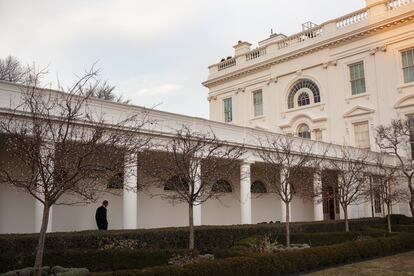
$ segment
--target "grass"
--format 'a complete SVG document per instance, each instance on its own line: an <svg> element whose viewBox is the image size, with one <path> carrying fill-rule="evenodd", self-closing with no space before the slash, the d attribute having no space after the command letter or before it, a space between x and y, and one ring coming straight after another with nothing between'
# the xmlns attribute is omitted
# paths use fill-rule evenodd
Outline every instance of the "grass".
<svg viewBox="0 0 414 276"><path fill-rule="evenodd" d="M411 252L376 259L343 266L319 271L307 275L310 276L322 276L329 275L342 276L357 275L364 276L373 275L377 276L394 275L414 275L414 251L409 251Z"/></svg>

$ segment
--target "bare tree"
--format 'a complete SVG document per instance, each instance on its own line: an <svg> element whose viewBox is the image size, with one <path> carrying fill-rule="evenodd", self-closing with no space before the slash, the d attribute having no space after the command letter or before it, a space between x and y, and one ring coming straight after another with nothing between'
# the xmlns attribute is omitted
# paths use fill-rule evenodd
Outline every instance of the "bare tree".
<svg viewBox="0 0 414 276"><path fill-rule="evenodd" d="M384 153L385 152L381 152L376 154L375 167L373 171L372 182L367 191L367 197L369 197L371 201L372 207L375 208L375 204L381 204L382 202L386 205L387 213L387 218L388 230L391 234L392 231L391 220L390 218L392 206L393 205L407 199L407 191L402 190L397 180L401 178L399 166L390 165L390 162L386 162L389 155ZM379 202L376 203L372 198L378 198Z"/></svg>
<svg viewBox="0 0 414 276"><path fill-rule="evenodd" d="M16 83L24 83L27 81L27 77L28 77L31 69L27 66L22 65L20 61L15 57L9 55L5 58L4 59L0 59L0 80Z"/></svg>
<svg viewBox="0 0 414 276"><path fill-rule="evenodd" d="M314 194L313 183L313 174L318 164L318 160L313 154L314 141L302 139L296 139L291 137L279 135L268 135L265 140L257 138L260 148L257 152L258 156L263 160L263 176L269 184L280 200L284 203L285 207L286 246L290 246L290 207L293 197L296 196L307 198L313 198Z"/></svg>
<svg viewBox="0 0 414 276"><path fill-rule="evenodd" d="M220 186L222 177L227 177L234 169L239 167L239 160L244 153L244 149L243 145L231 145L224 141L219 140L212 131L203 133L195 131L186 126L182 126L182 128L176 131L175 135L161 146L162 153L147 152L144 163L143 170L147 176L151 177L154 181L148 181L147 185L159 187L162 192L152 196L160 196L165 199L175 202L183 202L188 205L189 231L189 250L194 249L194 221L193 212L194 206L197 206L212 198L219 198L225 191ZM159 161L161 157L162 162Z"/></svg>
<svg viewBox="0 0 414 276"><path fill-rule="evenodd" d="M105 100L121 103L127 104L130 103L130 100L126 100L121 96L123 95L117 96L116 96L114 91L116 87L112 85L111 85L106 81L99 81L95 83L91 83L87 88L87 94L89 91L92 95L92 97L94 97Z"/></svg>
<svg viewBox="0 0 414 276"><path fill-rule="evenodd" d="M345 227L346 232L349 232L348 208L351 204L358 203L363 198L363 194L368 177L367 170L369 155L367 150L354 148L346 146L340 146L335 153L338 159L330 159L328 161L330 168L337 172L338 180L337 194L336 196L344 213ZM334 174L336 178L336 174Z"/></svg>
<svg viewBox="0 0 414 276"><path fill-rule="evenodd" d="M414 164L412 159L414 150L413 143L414 131L412 118L405 120L393 120L389 126L379 126L376 131L376 141L380 149L384 152L395 156L398 161L398 166L401 172L404 176L407 182L409 192L410 192L409 204L412 216L414 216L414 188L413 184L414 168Z"/></svg>
<svg viewBox="0 0 414 276"><path fill-rule="evenodd" d="M94 89L86 89L91 82L95 82L98 71L92 68L72 86L67 89L61 88L62 92L40 89L37 81L44 72L36 73L32 72L30 78L32 82L30 86L18 86L21 90L21 97L15 105L8 110L3 112L0 117L0 130L5 140L9 161L2 163L0 171L0 180L4 183L27 193L43 204L43 214L34 267L37 275L41 275L44 246L51 207L56 204L68 205L93 202L105 191L106 187L105 183L122 173L124 166L128 166L134 162L134 158L129 157L136 155L149 145L151 137L140 134L149 123L148 112L135 112L122 116L118 120L111 118L107 120L104 114L93 108L92 94L98 93L99 85L93 85ZM63 195L72 195L73 201L68 197L62 198ZM16 172L16 166L20 166L21 170Z"/></svg>

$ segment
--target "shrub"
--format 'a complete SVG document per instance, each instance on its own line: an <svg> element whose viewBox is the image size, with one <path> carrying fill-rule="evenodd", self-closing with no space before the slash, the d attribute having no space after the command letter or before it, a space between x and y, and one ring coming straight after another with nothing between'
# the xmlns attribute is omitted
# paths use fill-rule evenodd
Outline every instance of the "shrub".
<svg viewBox="0 0 414 276"><path fill-rule="evenodd" d="M125 249L105 250L88 250L70 249L68 250L50 251L45 253L44 258L44 264L51 267L56 265L67 267L85 267L92 271L107 271L123 269L138 269L155 266L166 265L174 253L183 253L187 251L183 250L129 250ZM23 267L28 267L33 265L34 261L34 255L21 255L16 259L9 255L4 256L0 256L0 273Z"/></svg>
<svg viewBox="0 0 414 276"><path fill-rule="evenodd" d="M135 275L139 276L162 275L235 275L239 276L250 275L277 275L296 274L331 266L348 263L395 253L403 252L414 249L414 236L407 234L401 234L395 236L378 238L360 241L355 241L339 244L292 251L285 251L273 254L257 254L240 257L230 258L193 264L182 267L171 266L150 268L142 270L119 271L110 273L103 273L99 275Z"/></svg>
<svg viewBox="0 0 414 276"><path fill-rule="evenodd" d="M188 246L188 230L185 226L180 228L172 228L141 230L90 231L62 233L51 233L47 234L45 246L46 251L54 250L58 250L62 248L73 249L81 249L85 248L92 249L115 248L119 247L120 241L124 241L128 240L134 242L123 244L122 248L137 249L143 249L147 248L158 249L186 249ZM246 225L232 226L203 226L195 228L195 247L203 252L208 252L218 248L227 248L233 246L236 241L255 235L279 235L283 234L285 230L283 224L277 223L273 224ZM13 234L11 235L0 235L0 248L9 255L12 251L17 254L21 252L34 252L36 247L38 234ZM342 232L344 229L344 221L325 221L323 222L313 222L291 223L291 233L309 233L332 232ZM385 222L383 218L369 218L365 219L350 220L350 225L351 231L356 231L361 230L365 227L372 227L384 224Z"/></svg>

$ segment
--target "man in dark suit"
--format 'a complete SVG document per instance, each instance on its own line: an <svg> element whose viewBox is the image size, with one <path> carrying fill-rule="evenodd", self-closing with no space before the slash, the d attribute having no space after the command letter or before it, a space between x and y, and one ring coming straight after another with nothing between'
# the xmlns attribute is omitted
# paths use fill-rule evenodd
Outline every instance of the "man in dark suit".
<svg viewBox="0 0 414 276"><path fill-rule="evenodd" d="M107 214L107 210L106 208L108 205L108 201L106 200L104 200L102 206L101 205L98 209L97 207L95 218L96 218L96 222L99 230L107 230L108 228Z"/></svg>

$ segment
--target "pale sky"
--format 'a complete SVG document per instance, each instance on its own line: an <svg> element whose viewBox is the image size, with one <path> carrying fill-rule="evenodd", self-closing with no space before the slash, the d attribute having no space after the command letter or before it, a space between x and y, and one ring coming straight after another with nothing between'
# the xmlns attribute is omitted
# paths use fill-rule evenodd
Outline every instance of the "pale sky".
<svg viewBox="0 0 414 276"><path fill-rule="evenodd" d="M0 0L0 58L10 54L29 64L35 62L41 67L47 66L50 73L48 80L56 83L57 79L68 86L73 82L74 78L95 63L102 70L101 77L117 87L116 92L131 100L133 104L152 107L157 104L157 109L184 114L208 118L207 89L200 84L207 78L209 65L218 62L222 57L233 55L233 46L239 40L247 41L257 47L257 42L268 37L272 28L275 32L289 35L300 31L302 23L310 21L318 24L364 7L364 0L218 0L66 0Z"/></svg>

